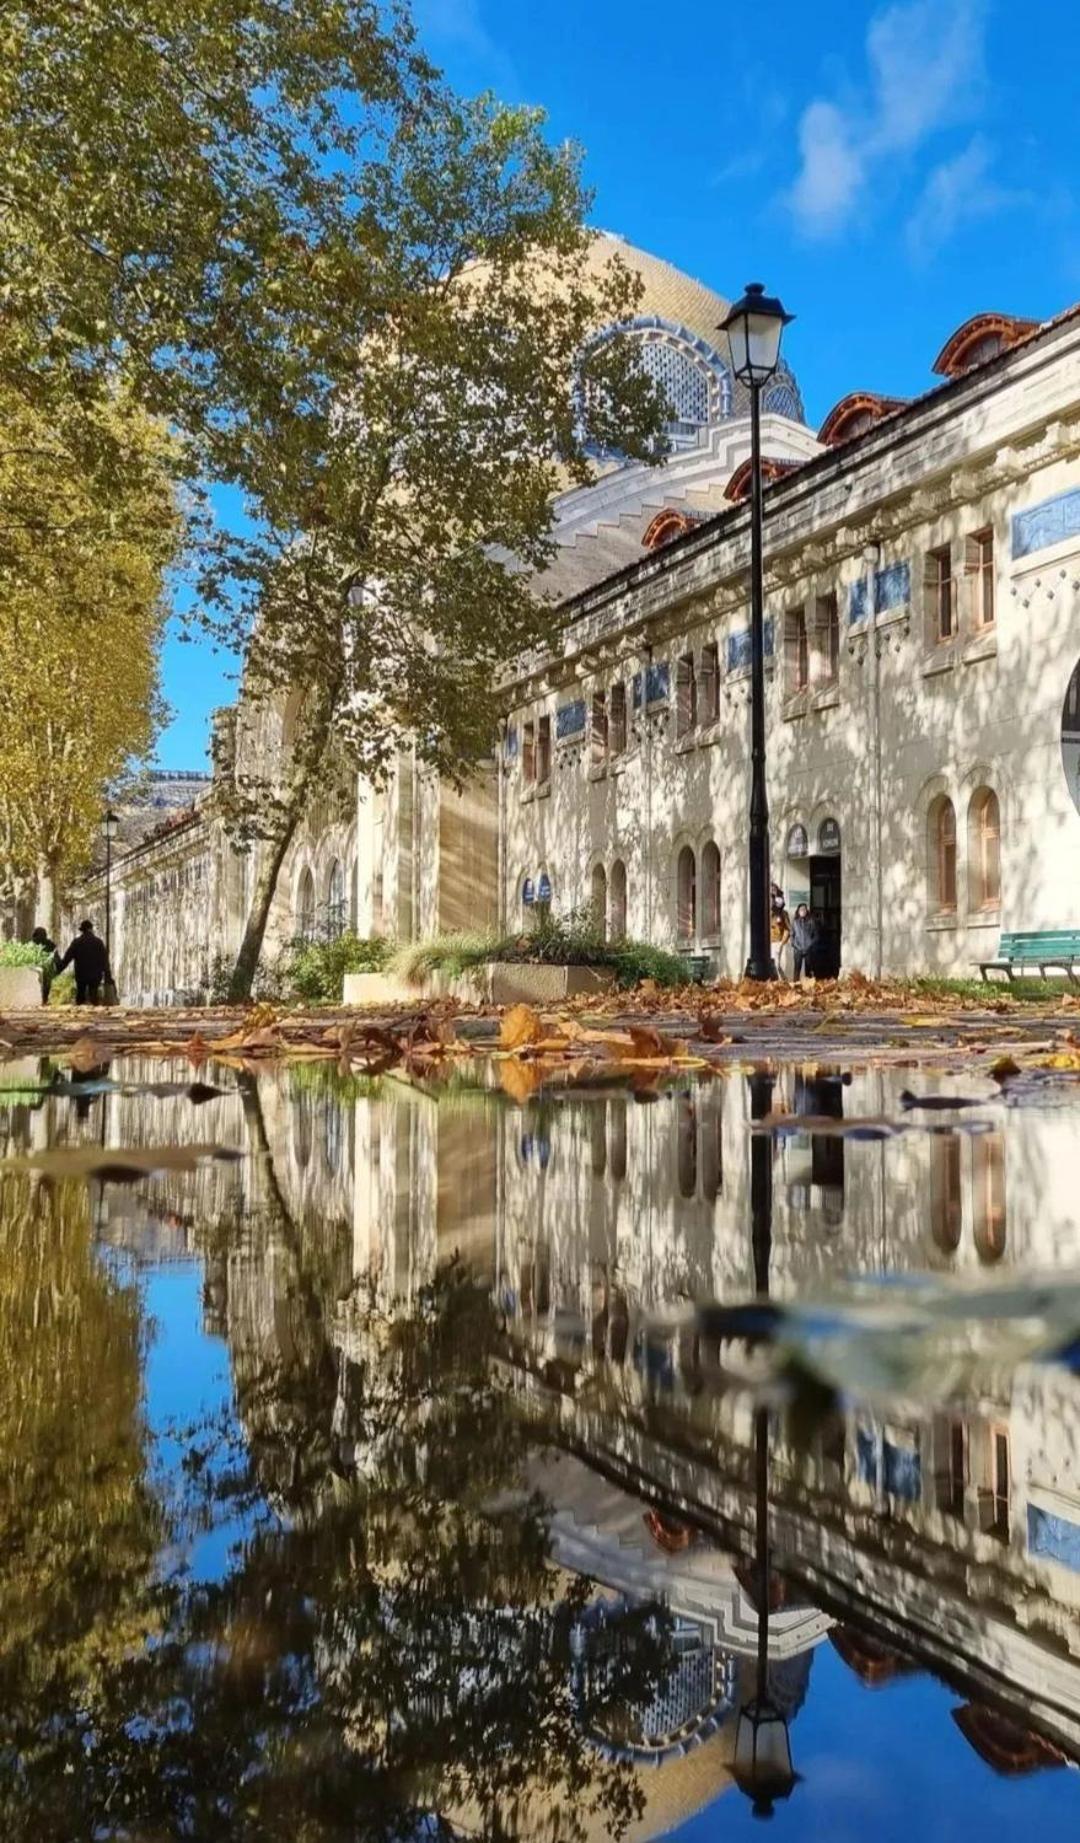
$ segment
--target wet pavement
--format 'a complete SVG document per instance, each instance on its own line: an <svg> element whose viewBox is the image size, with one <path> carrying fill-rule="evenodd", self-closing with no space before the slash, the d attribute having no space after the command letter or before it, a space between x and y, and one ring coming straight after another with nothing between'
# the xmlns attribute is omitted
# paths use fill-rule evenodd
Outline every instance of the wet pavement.
<svg viewBox="0 0 1080 1843"><path fill-rule="evenodd" d="M1080 1811L1080 1083L1063 1070L994 1081L985 1065L1004 1045L1055 1044L1046 1020L964 1019L965 1056L941 1024L820 1018L802 1014L715 1049L720 1072L514 1095L496 1061L434 1079L338 1074L331 1063L234 1069L128 1056L85 1071L33 1056L0 1067L0 1310L5 1356L0 1417L0 1806L13 1838L594 1838L755 1834L755 1805L788 1838L976 1838L990 1825L1077 1830Z"/></svg>

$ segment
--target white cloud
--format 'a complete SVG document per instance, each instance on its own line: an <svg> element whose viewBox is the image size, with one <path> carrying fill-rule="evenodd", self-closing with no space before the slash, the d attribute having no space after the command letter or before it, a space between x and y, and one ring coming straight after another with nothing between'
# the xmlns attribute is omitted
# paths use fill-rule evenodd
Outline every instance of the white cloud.
<svg viewBox="0 0 1080 1843"><path fill-rule="evenodd" d="M845 223L862 187L865 173L865 157L854 144L847 122L839 109L830 102L816 101L805 110L799 125L801 165L799 174L788 196L788 201L802 229L809 235L828 235Z"/></svg>
<svg viewBox="0 0 1080 1843"><path fill-rule="evenodd" d="M975 136L959 154L935 167L929 176L919 199L906 224L905 232L910 252L918 259L926 260L964 224L997 214L1001 211L1035 203L1032 195L1020 189L1001 186L991 177L993 150L983 136Z"/></svg>
<svg viewBox="0 0 1080 1843"><path fill-rule="evenodd" d="M866 34L866 73L860 90L838 99L815 98L803 112L799 125L800 170L785 199L803 233L816 238L834 235L848 223L875 179L895 158L911 155L936 133L978 112L984 84L983 35L985 0L907 0L873 16Z"/></svg>
<svg viewBox="0 0 1080 1843"><path fill-rule="evenodd" d="M423 48L437 57L443 47L452 47L469 55L485 68L486 80L505 93L518 88L513 66L484 23L479 0L414 0L412 11Z"/></svg>

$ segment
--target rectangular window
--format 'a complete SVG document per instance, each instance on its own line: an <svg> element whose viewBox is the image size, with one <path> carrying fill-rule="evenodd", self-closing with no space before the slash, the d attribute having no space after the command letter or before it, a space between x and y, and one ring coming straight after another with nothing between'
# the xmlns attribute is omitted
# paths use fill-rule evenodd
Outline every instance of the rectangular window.
<svg viewBox="0 0 1080 1843"><path fill-rule="evenodd" d="M931 644L939 645L949 642L954 636L954 583L952 570L951 547L946 545L927 553L924 583L928 621L928 637Z"/></svg>
<svg viewBox="0 0 1080 1843"><path fill-rule="evenodd" d="M686 654L679 658L677 664L677 708L676 735L682 737L693 731L697 723L697 692L694 654Z"/></svg>
<svg viewBox="0 0 1080 1843"><path fill-rule="evenodd" d="M809 683L809 642L805 608L801 607L787 613L785 617L785 667L786 689L788 695L796 694L806 689Z"/></svg>
<svg viewBox="0 0 1080 1843"><path fill-rule="evenodd" d="M528 785L534 784L536 779L536 726L532 719L524 721L522 729L522 781Z"/></svg>
<svg viewBox="0 0 1080 1843"><path fill-rule="evenodd" d="M995 595L993 531L988 528L971 535L966 541L966 569L970 596L971 628L979 633L994 626L995 620Z"/></svg>
<svg viewBox="0 0 1080 1843"><path fill-rule="evenodd" d="M627 691L625 682L621 681L612 685L610 691L610 708L608 734L609 753L614 756L622 754L627 749Z"/></svg>
<svg viewBox="0 0 1080 1843"><path fill-rule="evenodd" d="M607 757L609 738L609 725L606 693L602 690L594 693L592 701L591 724L591 753L593 765L603 765Z"/></svg>
<svg viewBox="0 0 1080 1843"><path fill-rule="evenodd" d="M700 659L699 715L702 725L715 723L719 716L719 692L720 684L719 661L719 648L714 642L702 648Z"/></svg>
<svg viewBox="0 0 1080 1843"><path fill-rule="evenodd" d="M549 782L551 769L551 721L550 714L540 717L538 724L536 756L536 781L541 784Z"/></svg>
<svg viewBox="0 0 1080 1843"><path fill-rule="evenodd" d="M830 593L817 599L817 644L819 677L822 685L830 685L836 682L839 672L840 626L838 601L835 593Z"/></svg>

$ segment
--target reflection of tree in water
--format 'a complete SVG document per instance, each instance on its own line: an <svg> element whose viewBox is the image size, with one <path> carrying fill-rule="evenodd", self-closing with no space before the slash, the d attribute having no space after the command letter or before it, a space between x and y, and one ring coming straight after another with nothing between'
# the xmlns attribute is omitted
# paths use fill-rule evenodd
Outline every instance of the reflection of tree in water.
<svg viewBox="0 0 1080 1843"><path fill-rule="evenodd" d="M265 1510L221 1581L151 1583L145 1569L161 1528L139 1483L137 1324L131 1300L128 1345L115 1327L93 1321L93 1373L69 1358L73 1450L105 1495L94 1526L108 1539L106 1581L144 1580L143 1622L120 1618L115 1589L91 1698L66 1668L51 1671L33 1699L12 1676L3 1703L27 1713L10 1737L24 1758L17 1773L0 1742L0 1807L13 1830L33 1821L42 1837L180 1837L250 1839L392 1838L414 1833L418 1813L434 1811L477 1836L567 1839L621 1831L640 1803L632 1772L593 1749L586 1734L604 1730L604 1702L648 1701L664 1659L660 1627L631 1613L617 1671L606 1673L589 1708L574 1699L573 1628L590 1589L551 1568L544 1506L519 1488L530 1431L491 1375L496 1330L487 1300L454 1270L438 1278L407 1314L340 1302L336 1264L304 1245L272 1185L258 1212L234 1223L211 1257L229 1263L222 1305L236 1358L247 1453L195 1468L213 1514L225 1520L258 1498ZM80 1581L95 1552L80 1521L86 1560L64 1553L67 1577L36 1605L38 1642L62 1625L65 1595L94 1622ZM66 1326L125 1297L88 1258L64 1290ZM333 1353L327 1323L349 1318L348 1359ZM28 1517L42 1519L44 1486L31 1478ZM43 1424L33 1434L44 1452L58 1436Z"/></svg>
<svg viewBox="0 0 1080 1843"><path fill-rule="evenodd" d="M59 1787L51 1783L68 1751L78 1751L80 1730L93 1724L110 1678L158 1622L159 1610L148 1584L165 1529L161 1509L147 1482L147 1440L141 1417L141 1315L137 1294L107 1269L94 1247L88 1195L83 1184L46 1185L13 1174L0 1178L0 1554L4 1589L0 1601L0 1814L7 1816L25 1800L39 1815L37 1834L45 1836Z"/></svg>

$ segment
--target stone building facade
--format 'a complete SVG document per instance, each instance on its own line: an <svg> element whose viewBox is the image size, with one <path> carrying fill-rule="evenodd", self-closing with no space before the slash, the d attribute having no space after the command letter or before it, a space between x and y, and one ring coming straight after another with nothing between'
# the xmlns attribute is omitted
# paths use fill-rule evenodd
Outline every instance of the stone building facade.
<svg viewBox="0 0 1080 1843"><path fill-rule="evenodd" d="M822 924L822 971L965 973L996 954L999 929L1066 928L1076 923L1075 869L1080 847L1080 309L1043 324L982 313L952 334L934 363L939 382L911 403L862 391L846 395L812 434L791 372L780 373L762 403L766 473L767 721L772 870L790 905L808 900ZM746 836L749 795L749 421L718 326L727 303L655 258L623 249L644 279L642 314L622 334L633 338L672 402L669 460L653 470L600 455L594 482L555 502L556 559L540 586L556 599L550 642L506 675L495 755L462 794L430 777L406 751L384 789L361 788L344 827L311 813L282 876L269 939L343 922L403 940L464 927L524 928L533 905L592 910L609 929L703 954L716 974L738 974L747 956ZM124 995L197 989L206 955L198 926L168 920L150 898L118 923ZM210 794L189 839L165 843L165 854L209 853L214 943L228 954L239 935L255 859L231 855ZM156 859L161 840L120 865L118 904ZM186 926L193 939L173 955L172 932Z"/></svg>

